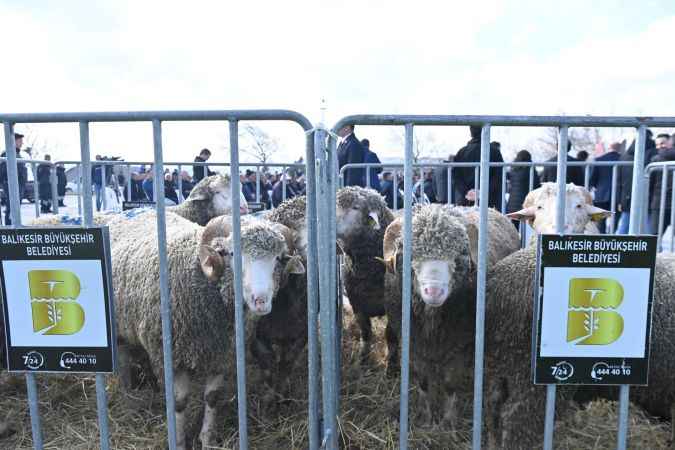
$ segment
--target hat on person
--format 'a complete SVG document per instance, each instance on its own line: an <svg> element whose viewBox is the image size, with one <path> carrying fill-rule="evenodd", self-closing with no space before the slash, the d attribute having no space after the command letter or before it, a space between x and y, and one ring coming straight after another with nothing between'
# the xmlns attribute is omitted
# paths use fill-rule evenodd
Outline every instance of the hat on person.
<svg viewBox="0 0 675 450"><path fill-rule="evenodd" d="M16 133L15 131L14 135L15 139L19 139L24 138L24 135L19 133Z"/></svg>
<svg viewBox="0 0 675 450"><path fill-rule="evenodd" d="M252 170L248 169L245 172L245 176L248 177L250 176L255 173Z"/></svg>

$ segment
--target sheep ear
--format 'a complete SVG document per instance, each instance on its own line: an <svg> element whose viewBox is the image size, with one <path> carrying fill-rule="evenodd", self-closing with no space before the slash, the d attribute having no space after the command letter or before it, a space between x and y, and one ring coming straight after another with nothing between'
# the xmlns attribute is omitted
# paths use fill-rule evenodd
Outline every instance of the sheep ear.
<svg viewBox="0 0 675 450"><path fill-rule="evenodd" d="M467 222L465 225L466 230L469 240L469 246L471 263L476 267L478 260L478 228L476 223L472 222Z"/></svg>
<svg viewBox="0 0 675 450"><path fill-rule="evenodd" d="M212 197L208 187L208 182L199 182L193 189L190 193L188 198L192 200L200 200L198 201L208 200Z"/></svg>
<svg viewBox="0 0 675 450"><path fill-rule="evenodd" d="M379 219L377 212L371 210L368 214L368 223L374 231L375 230L380 230L381 227Z"/></svg>
<svg viewBox="0 0 675 450"><path fill-rule="evenodd" d="M199 251L200 264L202 271L208 280L215 283L222 275L224 271L224 256L218 253L213 247L206 245L201 245Z"/></svg>
<svg viewBox="0 0 675 450"><path fill-rule="evenodd" d="M611 212L595 206L591 205L586 205L586 210L591 218L591 220L597 222L602 220L611 216L612 214Z"/></svg>
<svg viewBox="0 0 675 450"><path fill-rule="evenodd" d="M286 269L287 273L292 274L299 274L297 275L304 274L306 271L304 265L303 265L301 257L297 255L289 257L286 263Z"/></svg>
<svg viewBox="0 0 675 450"><path fill-rule="evenodd" d="M518 211L507 214L506 215L509 219L523 221L530 221L534 219L536 211L536 206L531 206L522 209Z"/></svg>

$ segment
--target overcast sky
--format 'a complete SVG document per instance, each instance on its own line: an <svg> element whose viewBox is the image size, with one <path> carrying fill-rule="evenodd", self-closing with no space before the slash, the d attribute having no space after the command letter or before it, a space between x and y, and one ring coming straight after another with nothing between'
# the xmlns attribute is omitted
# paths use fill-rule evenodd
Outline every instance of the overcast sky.
<svg viewBox="0 0 675 450"><path fill-rule="evenodd" d="M320 99L326 98L325 124L331 125L344 115L358 113L675 115L675 5L672 0L631 2L601 1L538 2L534 1L441 2L437 1L233 1L229 2L71 1L66 2L0 0L0 40L5 44L3 69L0 73L0 112L282 108L301 112L314 122L321 120ZM201 147L216 150L215 160L226 160L227 124L165 124L165 158L191 160ZM134 159L152 159L151 127L145 124L92 125L92 152ZM47 143L59 159L79 156L77 127L69 125L33 126L17 125L17 131L29 131L33 138ZM303 154L304 137L298 125L266 124L261 126L279 140L281 151L274 157L278 161L291 161ZM468 139L466 128L421 132L441 157L453 153ZM372 146L384 158L402 154L398 131L361 128L357 135L371 138ZM493 135L509 150L533 145L539 129L511 133L497 128Z"/></svg>

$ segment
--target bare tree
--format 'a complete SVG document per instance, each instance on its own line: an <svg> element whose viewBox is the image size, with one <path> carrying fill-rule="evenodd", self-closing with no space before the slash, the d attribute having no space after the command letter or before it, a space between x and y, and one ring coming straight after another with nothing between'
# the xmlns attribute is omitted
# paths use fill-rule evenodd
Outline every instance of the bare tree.
<svg viewBox="0 0 675 450"><path fill-rule="evenodd" d="M268 163L273 155L279 151L278 141L274 138L270 136L262 129L253 125L246 125L240 133L240 138L241 142L240 146L241 152L253 157L257 161L264 165Z"/></svg>
<svg viewBox="0 0 675 450"><path fill-rule="evenodd" d="M413 138L413 163L417 163L420 159L437 157L446 155L440 155L443 147L437 140L435 135L430 132L424 132L415 128ZM405 131L401 129L397 129L392 132L391 139L395 145L399 146L399 148L404 148L405 144Z"/></svg>
<svg viewBox="0 0 675 450"><path fill-rule="evenodd" d="M27 153L34 159L43 159L44 155L56 152L58 150L58 146L53 145L43 136L41 136L37 129L29 125L24 126L21 134L24 134L23 146L23 150Z"/></svg>

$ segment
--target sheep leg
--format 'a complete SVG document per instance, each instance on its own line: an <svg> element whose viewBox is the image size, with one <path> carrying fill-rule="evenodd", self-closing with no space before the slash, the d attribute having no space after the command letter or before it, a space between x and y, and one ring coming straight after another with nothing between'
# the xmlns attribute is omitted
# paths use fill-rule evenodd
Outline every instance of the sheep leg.
<svg viewBox="0 0 675 450"><path fill-rule="evenodd" d="M360 356L362 361L365 361L369 357L371 349L372 335L372 327L370 317L363 313L360 312L356 314L358 322L361 332L361 343Z"/></svg>
<svg viewBox="0 0 675 450"><path fill-rule="evenodd" d="M490 436L491 448L526 449L534 448L541 444L543 438L544 418L544 396L542 390L529 386L525 389L513 389L519 394L510 396L502 406L501 411L494 413L499 414L499 428L492 430L494 436Z"/></svg>
<svg viewBox="0 0 675 450"><path fill-rule="evenodd" d="M399 338L396 330L389 320L388 320L385 332L385 336L387 343L388 352L387 363L387 375L394 377L399 371L400 360L399 349Z"/></svg>
<svg viewBox="0 0 675 450"><path fill-rule="evenodd" d="M218 406L223 398L224 378L223 373L207 377L204 395L205 409L201 432L200 433L200 438L203 448L211 448L215 443L215 428Z"/></svg>
<svg viewBox="0 0 675 450"><path fill-rule="evenodd" d="M458 414L457 407L458 399L455 393L447 394L445 394L444 415L443 413L442 423L444 427L453 430L457 429L457 420Z"/></svg>
<svg viewBox="0 0 675 450"><path fill-rule="evenodd" d="M174 376L175 411L176 417L176 429L177 449L182 450L186 450L187 409L188 403L192 388L192 385L189 373L186 371L177 371Z"/></svg>

